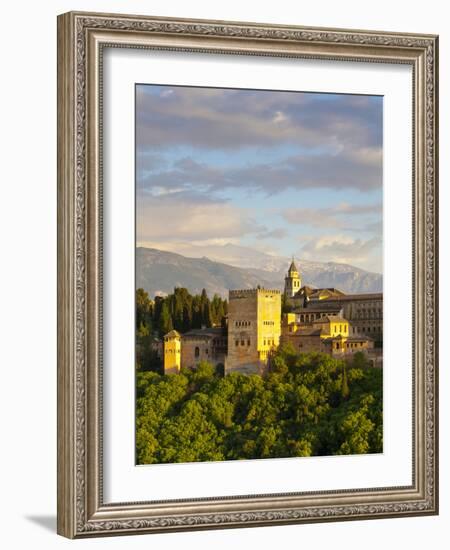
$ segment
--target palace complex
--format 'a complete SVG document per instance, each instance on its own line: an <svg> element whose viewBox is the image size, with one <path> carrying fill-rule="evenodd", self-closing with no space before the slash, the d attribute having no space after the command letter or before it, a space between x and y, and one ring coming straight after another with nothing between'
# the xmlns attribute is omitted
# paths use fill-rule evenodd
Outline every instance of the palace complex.
<svg viewBox="0 0 450 550"><path fill-rule="evenodd" d="M204 360L224 369L225 374L236 371L246 373L265 373L269 367L272 354L281 344L290 343L299 352L323 352L339 358L348 358L358 351L364 352L373 366L382 367L383 315L383 293L357 294L346 294L335 288L316 288L301 285L301 276L293 260L285 277L284 294L279 290L260 288L245 290L230 290L227 323L225 328L219 327L195 329L182 334L174 330L165 335L162 350L165 373L178 373L181 367L193 368Z"/></svg>

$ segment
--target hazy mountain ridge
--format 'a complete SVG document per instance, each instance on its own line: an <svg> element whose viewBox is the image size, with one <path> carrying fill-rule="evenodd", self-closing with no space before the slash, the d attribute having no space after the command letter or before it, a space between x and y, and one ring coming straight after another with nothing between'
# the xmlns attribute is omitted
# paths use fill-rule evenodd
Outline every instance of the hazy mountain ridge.
<svg viewBox="0 0 450 550"><path fill-rule="evenodd" d="M210 297L215 293L227 298L229 289L245 289L254 288L258 285L273 288L283 289L285 275L289 266L290 259L271 256L258 252L252 260L254 267L238 267L210 259L206 257L194 258L151 248L137 247L136 252L136 288L144 288L151 296L171 293L174 287L181 286L188 288L191 293L200 293L204 287ZM297 260L297 266L300 270L303 284L319 287L336 287L347 293L377 292L382 290L382 275L366 271L346 264L313 262L305 260ZM268 269L261 269L266 256Z"/></svg>

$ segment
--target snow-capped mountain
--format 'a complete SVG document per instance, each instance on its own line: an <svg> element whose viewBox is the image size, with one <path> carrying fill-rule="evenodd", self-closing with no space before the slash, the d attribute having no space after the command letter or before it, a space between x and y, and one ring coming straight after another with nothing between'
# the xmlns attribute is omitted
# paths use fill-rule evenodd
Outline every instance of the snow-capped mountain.
<svg viewBox="0 0 450 550"><path fill-rule="evenodd" d="M209 295L218 294L226 298L230 289L253 288L259 285L272 288L282 289L284 285L284 278L290 263L291 259L279 256L273 256L262 252L231 244L220 246L210 246L208 251L202 246L202 252L207 252L209 256L192 257L151 248L137 247L136 252L136 287L145 289L151 296L171 293L176 286L186 287L192 293L199 293L204 287ZM303 284L319 287L335 287L347 293L378 292L382 290L382 275L370 272L345 264L330 262L325 263L296 259L296 264L300 272Z"/></svg>

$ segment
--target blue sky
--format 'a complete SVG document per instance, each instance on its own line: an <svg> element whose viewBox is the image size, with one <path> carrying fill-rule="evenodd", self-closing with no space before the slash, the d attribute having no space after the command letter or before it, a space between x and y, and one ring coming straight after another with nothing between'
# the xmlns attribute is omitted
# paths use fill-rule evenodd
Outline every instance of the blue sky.
<svg viewBox="0 0 450 550"><path fill-rule="evenodd" d="M277 256L292 256L310 260L343 262L376 272L382 272L382 98L378 96L164 86L147 84L136 86L136 168L137 244L182 253L197 251L199 256L209 246L232 244L249 247Z"/></svg>

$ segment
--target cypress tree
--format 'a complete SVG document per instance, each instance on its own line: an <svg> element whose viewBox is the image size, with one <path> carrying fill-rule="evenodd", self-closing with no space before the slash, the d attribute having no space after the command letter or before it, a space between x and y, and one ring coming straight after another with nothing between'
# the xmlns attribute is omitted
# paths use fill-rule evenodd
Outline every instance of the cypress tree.
<svg viewBox="0 0 450 550"><path fill-rule="evenodd" d="M346 367L344 362L343 369L342 383L341 394L343 399L346 400L349 398L350 392L349 388L348 383L346 368Z"/></svg>

